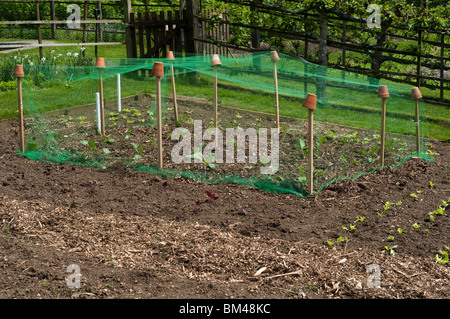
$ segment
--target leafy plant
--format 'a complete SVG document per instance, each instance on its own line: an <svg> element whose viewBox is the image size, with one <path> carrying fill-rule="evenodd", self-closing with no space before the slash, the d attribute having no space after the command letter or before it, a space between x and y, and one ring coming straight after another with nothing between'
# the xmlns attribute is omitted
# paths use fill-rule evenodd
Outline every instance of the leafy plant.
<svg viewBox="0 0 450 319"><path fill-rule="evenodd" d="M205 165L211 168L217 168L217 164L212 163L214 159L215 154L214 153L210 153L210 158L204 158L203 154L200 152L195 152L190 155L187 155L188 158L192 158L201 160Z"/></svg>
<svg viewBox="0 0 450 319"><path fill-rule="evenodd" d="M135 150L136 154L135 152L134 158L136 159L140 159L142 158L142 154L144 147L143 145L139 147L140 146L136 143L134 143L132 142L131 144Z"/></svg>
<svg viewBox="0 0 450 319"><path fill-rule="evenodd" d="M286 126L282 125L281 127L280 125L281 132L282 130L283 135L285 135L291 131L293 130L291 129L287 129Z"/></svg>
<svg viewBox="0 0 450 319"><path fill-rule="evenodd" d="M301 149L302 153L302 158L305 159L307 155L308 151L308 146L307 148L305 141L301 138L297 140L296 146Z"/></svg>
<svg viewBox="0 0 450 319"><path fill-rule="evenodd" d="M391 255L396 255L395 248L396 250L398 246L396 245L392 246L385 246L383 252L383 253L387 252Z"/></svg>
<svg viewBox="0 0 450 319"><path fill-rule="evenodd" d="M448 246L445 247L446 250L442 249L438 251L438 252L435 256L435 260L440 264L445 264L449 262L449 255L448 251L450 250L450 247Z"/></svg>
<svg viewBox="0 0 450 319"><path fill-rule="evenodd" d="M420 228L420 225L416 223L415 223L411 226L416 229Z"/></svg>
<svg viewBox="0 0 450 319"><path fill-rule="evenodd" d="M397 230L398 233L401 234L403 233L402 227L401 229L400 226Z"/></svg>
<svg viewBox="0 0 450 319"><path fill-rule="evenodd" d="M89 146L89 147L92 151L94 153L96 149L96 142L91 140L92 141L83 140L79 142L81 143L80 144ZM107 148L102 148L101 151L106 154L110 154L110 150Z"/></svg>
<svg viewBox="0 0 450 319"><path fill-rule="evenodd" d="M414 199L418 199L418 197L416 193L412 193L411 192L410 197Z"/></svg>
<svg viewBox="0 0 450 319"><path fill-rule="evenodd" d="M129 139L131 136L130 132L131 130L129 127L126 131L125 135L121 138L124 139Z"/></svg>
<svg viewBox="0 0 450 319"><path fill-rule="evenodd" d="M95 141L91 141L84 140L80 141L80 144L89 146L89 148L93 151L91 152L95 152L96 146L96 145Z"/></svg>
<svg viewBox="0 0 450 319"><path fill-rule="evenodd" d="M337 241L341 243L344 242L348 241L348 238L346 237L339 236L341 237L337 238Z"/></svg>
<svg viewBox="0 0 450 319"><path fill-rule="evenodd" d="M359 222L363 222L365 219L365 217L361 216L357 216L356 221L355 219L354 223Z"/></svg>
<svg viewBox="0 0 450 319"><path fill-rule="evenodd" d="M333 131L329 130L328 131L327 133L329 137L330 136L332 139L336 139L338 137Z"/></svg>
<svg viewBox="0 0 450 319"><path fill-rule="evenodd" d="M392 203L388 201L383 205L384 212L385 211L389 210L389 209L393 203Z"/></svg>
<svg viewBox="0 0 450 319"><path fill-rule="evenodd" d="M343 162L347 169L348 166L347 164L347 160L345 156L345 155L341 155L340 158L342 162Z"/></svg>
<svg viewBox="0 0 450 319"><path fill-rule="evenodd" d="M317 151L319 151L321 146L322 145L328 140L326 136L321 136L323 137L319 137L318 141L316 143L317 147Z"/></svg>
<svg viewBox="0 0 450 319"><path fill-rule="evenodd" d="M369 150L368 155L369 153L368 161L369 163L372 162L372 161L375 156L375 153L381 148L378 146L374 146Z"/></svg>
<svg viewBox="0 0 450 319"><path fill-rule="evenodd" d="M434 183L431 181L429 181L430 188L432 191L434 187Z"/></svg>
<svg viewBox="0 0 450 319"><path fill-rule="evenodd" d="M343 229L347 231L351 231L356 230L356 226L351 223L350 222L348 229L346 226L342 226L342 230Z"/></svg>

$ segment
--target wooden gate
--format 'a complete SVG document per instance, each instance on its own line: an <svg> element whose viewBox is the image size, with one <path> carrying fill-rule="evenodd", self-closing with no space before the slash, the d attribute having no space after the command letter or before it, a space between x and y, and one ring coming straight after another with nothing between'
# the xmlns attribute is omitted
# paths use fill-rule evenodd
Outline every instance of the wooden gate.
<svg viewBox="0 0 450 319"><path fill-rule="evenodd" d="M182 41L183 34L183 30L186 26L186 22L181 11L162 11L160 12L130 13L130 19L129 24L131 39L131 58L165 58L167 51L183 52L184 41Z"/></svg>

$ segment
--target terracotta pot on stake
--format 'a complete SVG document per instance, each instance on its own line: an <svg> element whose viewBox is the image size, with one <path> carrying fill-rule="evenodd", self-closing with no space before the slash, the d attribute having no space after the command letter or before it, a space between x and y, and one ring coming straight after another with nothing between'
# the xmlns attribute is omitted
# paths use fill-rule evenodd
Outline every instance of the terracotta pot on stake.
<svg viewBox="0 0 450 319"><path fill-rule="evenodd" d="M152 69L151 75L156 77L156 96L157 118L157 123L158 145L159 150L158 155L158 168L162 170L163 164L162 141L162 119L161 96L161 79L164 75L164 66L162 62L155 62Z"/></svg>
<svg viewBox="0 0 450 319"><path fill-rule="evenodd" d="M416 136L416 140L417 154L420 155L420 137L419 122L420 122L419 115L419 99L422 98L422 95L419 88L414 86L411 90L411 96L414 101L415 99L415 112Z"/></svg>
<svg viewBox="0 0 450 319"><path fill-rule="evenodd" d="M174 115L175 122L177 122L179 118L178 117L178 112L177 101L176 90L174 72L174 67L172 62L170 65L171 78L172 90L173 97ZM168 51L166 57L167 60L171 61L171 62L175 60L175 59L173 51Z"/></svg>
<svg viewBox="0 0 450 319"><path fill-rule="evenodd" d="M309 93L308 94L302 104L302 106L308 109L308 191L311 195L314 190L313 186L314 168L313 162L314 150L314 146L313 123L314 125L313 118L313 113L316 108L317 102L317 95Z"/></svg>
<svg viewBox="0 0 450 319"><path fill-rule="evenodd" d="M275 94L275 98L276 118L276 123L278 131L280 129L279 110L279 105L278 90L278 86L277 67L277 63L280 59L277 53L277 51L272 51L271 54L271 59L273 63L273 74L274 78Z"/></svg>
<svg viewBox="0 0 450 319"><path fill-rule="evenodd" d="M222 65L219 57L218 54L213 54L211 60L211 66L213 67L214 75L214 97L213 101L214 105L214 117L215 127L217 130L218 126L218 102L217 83L217 67Z"/></svg>
<svg viewBox="0 0 450 319"><path fill-rule="evenodd" d="M378 89L378 98L382 98L382 104L381 125L381 130L380 161L380 166L384 166L385 158L384 160L385 146L385 131L386 109L386 99L390 96L386 85L380 85Z"/></svg>
<svg viewBox="0 0 450 319"><path fill-rule="evenodd" d="M103 71L106 67L104 58L98 57L96 61L96 65L94 66L98 69L99 79L99 84L100 104L100 126L101 130L100 131L101 135L105 135L105 130L104 109L104 102L103 85L103 81L102 77L103 75Z"/></svg>
<svg viewBox="0 0 450 319"><path fill-rule="evenodd" d="M19 127L20 149L23 154L25 151L24 130L23 109L22 87L22 79L24 76L23 65L16 65L15 68L14 75L17 79L18 97L18 111Z"/></svg>

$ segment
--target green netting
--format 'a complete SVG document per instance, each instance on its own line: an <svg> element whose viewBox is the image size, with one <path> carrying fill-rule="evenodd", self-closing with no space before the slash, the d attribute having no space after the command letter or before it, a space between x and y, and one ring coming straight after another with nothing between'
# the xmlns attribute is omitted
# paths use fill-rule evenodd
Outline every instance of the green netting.
<svg viewBox="0 0 450 319"><path fill-rule="evenodd" d="M26 151L22 154L31 159L59 164L84 165L102 168L124 166L168 177L189 177L208 183L233 182L271 192L280 192L308 196L306 184L308 172L307 118L308 110L301 105L308 93L316 94L318 99L317 108L314 112L314 191L318 192L332 182L342 179L354 179L380 168L381 100L377 95L379 85L388 85L390 96L386 101L385 166L392 168L415 156L433 161L432 153L428 149L428 131L436 128L436 120L426 112L426 104L419 100L420 149L417 149L415 110L415 101L411 99L411 86L386 81L316 65L281 54L275 68L270 52L221 55L221 66L211 67L211 55L176 55L175 60L161 59L106 59L106 68L100 72L94 67L56 67L40 70L42 82L41 86L24 85L24 108L26 116ZM155 61L164 63L165 73L161 80L163 167L158 169L158 151L156 101L156 78L150 75ZM106 136L99 134L98 117L96 113L96 100L101 77L103 82ZM217 76L218 118L218 138L214 140L214 84ZM274 73L277 77L280 124L280 133L276 139L276 106ZM172 77L175 81L176 99L173 94ZM178 121L175 121L175 105L178 111ZM31 66L24 66L26 74Z"/></svg>

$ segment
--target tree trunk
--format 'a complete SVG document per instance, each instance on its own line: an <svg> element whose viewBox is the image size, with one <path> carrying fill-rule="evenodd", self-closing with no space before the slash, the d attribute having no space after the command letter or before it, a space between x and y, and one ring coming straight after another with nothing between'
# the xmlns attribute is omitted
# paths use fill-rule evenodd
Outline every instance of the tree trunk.
<svg viewBox="0 0 450 319"><path fill-rule="evenodd" d="M384 61L383 54L382 50L377 50L371 54L371 67L369 83L373 85L378 86L380 77L379 72ZM377 40L376 47L381 49L385 46L386 38L386 33L389 28L391 23L384 18L381 22L381 31L376 37Z"/></svg>

